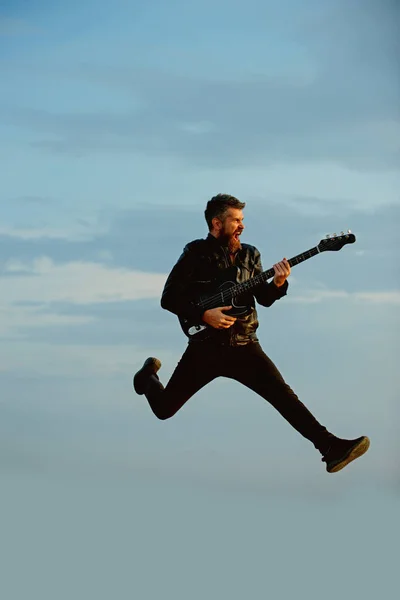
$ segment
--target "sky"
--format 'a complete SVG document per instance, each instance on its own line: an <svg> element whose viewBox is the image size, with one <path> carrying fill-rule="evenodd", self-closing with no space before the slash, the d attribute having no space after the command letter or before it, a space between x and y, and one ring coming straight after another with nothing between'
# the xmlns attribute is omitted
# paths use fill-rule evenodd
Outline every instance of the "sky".
<svg viewBox="0 0 400 600"><path fill-rule="evenodd" d="M392 597L397 587L400 483L399 338L400 272L397 261L400 208L400 157L399 5L394 0L210 1L197 2L85 1L13 0L0 2L0 206L0 593L7 600L121 599L170 600L289 598L326 599ZM133 393L132 376L149 355L162 359L161 380L166 384L187 344L176 317L159 306L165 278L188 241L208 235L203 212L208 199L221 191L246 201L243 241L259 248L264 268L317 246L327 235L352 229L357 241L336 252L325 252L291 269L288 295L270 308L258 307L260 343L296 393L321 422L340 437L370 436L372 446L366 455L336 475L328 475L318 453L263 400L233 381L220 378L196 394L172 420L157 421L144 398Z"/></svg>

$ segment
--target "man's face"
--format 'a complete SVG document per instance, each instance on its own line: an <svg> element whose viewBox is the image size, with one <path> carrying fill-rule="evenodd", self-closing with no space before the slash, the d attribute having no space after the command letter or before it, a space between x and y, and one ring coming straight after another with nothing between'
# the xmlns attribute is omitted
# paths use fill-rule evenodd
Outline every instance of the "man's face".
<svg viewBox="0 0 400 600"><path fill-rule="evenodd" d="M240 236L244 228L243 220L244 218L242 209L229 208L225 214L225 217L223 221L219 221L219 228L218 237L227 242L231 252L235 252L241 248Z"/></svg>

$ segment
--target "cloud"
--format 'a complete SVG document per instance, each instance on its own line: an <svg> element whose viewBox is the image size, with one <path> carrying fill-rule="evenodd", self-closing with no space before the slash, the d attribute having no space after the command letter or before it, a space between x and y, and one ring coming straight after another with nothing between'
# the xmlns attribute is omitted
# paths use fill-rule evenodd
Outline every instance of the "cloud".
<svg viewBox="0 0 400 600"><path fill-rule="evenodd" d="M3 292L0 305L0 336L4 339L32 337L32 332L44 328L50 328L56 336L60 327L70 328L75 326L79 328L96 320L96 314L89 311L84 314L73 314L64 308L71 305L90 306L106 303L122 303L147 298L159 298L166 276L162 274L149 273L121 268L113 268L97 263L74 262L58 265L48 257L38 257L27 263L13 259L7 262L4 271L0 275L0 281L7 279L7 285L3 285Z"/></svg>
<svg viewBox="0 0 400 600"><path fill-rule="evenodd" d="M330 300L336 300L345 299L357 304L359 303L388 305L396 305L400 304L400 290L396 291L362 292L350 292L342 290L311 290L302 290L287 297L288 302L312 304Z"/></svg>
<svg viewBox="0 0 400 600"><path fill-rule="evenodd" d="M344 247L340 252L326 252L294 268L292 273L311 289L320 283L330 288L351 291L399 288L399 272L394 259L397 249L397 223L400 217L400 207L395 205L366 210L354 209L351 204L341 203L336 200L266 195L254 199L246 197L244 242L255 244L262 253L264 269L268 268L283 256L291 257L316 245L327 233L340 232L342 228L351 228L357 236L356 244ZM62 230L53 228L31 229L4 229L0 239L0 268L7 277L16 277L18 269L32 269L32 257L47 257L54 263L52 267L70 264L101 265L107 269L122 269L126 273L132 271L152 273L164 276L170 269L189 240L205 236L207 232L203 213L205 201L200 206L172 207L152 206L138 207L133 210L114 210L100 211L93 220L93 225Z"/></svg>
<svg viewBox="0 0 400 600"><path fill-rule="evenodd" d="M355 301L360 301L368 303L377 304L391 304L395 305L400 304L400 291L390 291L388 292L383 291L379 292L359 292L354 294Z"/></svg>
<svg viewBox="0 0 400 600"><path fill-rule="evenodd" d="M9 273L13 275L2 295L2 300L11 304L29 302L46 304L51 303L70 303L82 305L101 303L133 301L142 299L159 298L168 274L142 271L87 262L70 262L58 265L50 257L38 257L27 263L13 259L6 263L5 270L0 279ZM399 303L400 291L363 291L351 292L347 290L332 290L320 285L324 289L306 289L298 284L298 280L294 276L292 282L293 290L288 300L296 302L319 302L324 300L341 298L353 300L357 302L382 303Z"/></svg>
<svg viewBox="0 0 400 600"><path fill-rule="evenodd" d="M120 344L115 346L110 351L110 345L100 345L86 344L82 338L78 342L65 345L35 341L34 345L23 343L17 339L9 339L7 343L7 353L0 346L1 367L0 371L6 373L22 373L26 376L30 375L52 377L66 376L77 377L86 377L96 375L107 377L120 374L129 377L129 386L131 386L131 376L134 366L142 364L145 357L142 349L135 346L134 341L134 335L130 344Z"/></svg>
<svg viewBox="0 0 400 600"><path fill-rule="evenodd" d="M74 346L78 344L100 346L122 346L134 339L136 343L154 344L165 348L175 344L178 339L184 339L175 316L162 310L159 303L162 290L167 274L140 271L95 263L77 262L57 264L47 257L40 257L28 263L10 261L6 268L12 272L12 277L7 276L8 285L4 287L0 312L0 336L5 340L17 339L59 345ZM324 321L328 303L332 302L336 313L341 311L340 305L346 304L344 320L348 319L358 307L375 305L391 307L400 304L400 290L373 290L351 291L343 289L333 289L322 284L317 287L309 287L293 276L290 291L284 302L294 305L324 305L323 314L314 313L314 321L323 329L327 327ZM261 321L265 318L263 308L259 309ZM303 318L296 311L292 318Z"/></svg>
<svg viewBox="0 0 400 600"><path fill-rule="evenodd" d="M131 113L120 114L100 113L96 114L54 113L45 110L15 109L10 111L8 117L15 124L35 131L39 136L31 142L34 147L55 153L65 153L77 156L114 152L141 153L148 156L173 157L192 165L216 168L231 166L264 166L278 163L305 162L335 162L356 169L393 169L398 165L400 128L395 111L386 106L384 100L361 101L355 89L342 91L345 97L338 100L337 91L333 83L320 78L305 86L287 83L245 81L217 83L179 78L171 74L166 82L157 72L146 78L135 72L134 78L138 92L142 97L142 107Z"/></svg>
<svg viewBox="0 0 400 600"><path fill-rule="evenodd" d="M54 302L68 302L82 304L89 304L99 302L111 302L153 297L159 295L166 278L164 274L149 273L120 268L112 268L96 263L74 262L58 265L48 257L35 258L29 265L20 262L12 261L6 265L6 271L10 270L14 273L21 271L29 275L21 275L15 274L2 295L2 301L11 304L20 303L25 301L45 303Z"/></svg>
<svg viewBox="0 0 400 600"><path fill-rule="evenodd" d="M71 241L85 239L92 237L87 230L69 229L55 229L48 227L40 229L41 228L14 228L0 227L0 237L9 238L13 238L23 240L39 240L43 239L52 240L67 240Z"/></svg>
<svg viewBox="0 0 400 600"><path fill-rule="evenodd" d="M2 289L0 329L5 353L9 353L9 340L19 340L30 345L40 343L49 348L60 345L94 347L128 347L132 342L150 349L157 346L165 352L185 341L175 316L161 309L159 299L167 274L187 241L206 234L202 211L193 207L165 208L154 206L132 210L101 212L92 225L85 228L87 239L80 239L65 229L65 235L46 237L47 229L33 230L17 229L12 237L5 232L0 237L1 256L0 281ZM371 338L377 339L378 332L389 332L389 324L396 317L390 312L398 307L400 283L393 256L399 208L394 206L367 212L349 209L345 204L339 210L336 200L317 203L317 198L295 199L280 197L274 201L250 200L245 210L246 215L244 240L257 245L262 252L264 269L268 268L282 255L293 256L319 242L322 232L337 230L345 223L353 226L358 238L354 246L345 247L340 253L324 253L294 268L290 280L290 291L283 304L276 307L275 312L281 311L288 328L302 336L299 323L313 321L314 335L307 331L307 338L321 344L321 335L335 335L333 324L327 322L327 310L337 322L336 329L343 335L348 327L364 328L364 323L369 321ZM270 313L260 308L261 336L264 319L272 336ZM314 213L312 207L320 205L323 209Z"/></svg>
<svg viewBox="0 0 400 600"><path fill-rule="evenodd" d="M215 169L227 167L264 166L293 163L337 163L359 170L396 169L398 165L400 132L399 109L400 88L396 72L398 49L397 32L393 22L399 9L387 5L378 11L374 2L353 2L326 3L321 9L309 4L300 15L297 11L289 32L281 25L283 37L290 35L290 44L307 57L307 77L302 70L288 76L270 75L267 70L258 72L250 69L225 76L223 72L204 75L193 69L190 75L171 68L116 64L109 67L81 63L73 68L60 67L52 73L47 70L50 83L60 76L71 78L76 85L92 86L92 92L98 96L102 90L116 90L124 95L132 110L98 111L71 110L55 111L21 105L10 107L7 115L10 122L35 134L30 143L36 148L55 153L66 153L77 156L105 153L138 153L152 157L175 157L181 163ZM257 29L253 33L259 40L261 52L265 49L265 31Z"/></svg>
<svg viewBox="0 0 400 600"><path fill-rule="evenodd" d="M119 340L112 345L107 338L107 324L97 321L96 328L105 328L104 338L94 341L86 338L85 327L77 326L75 337L65 344L62 334L49 339L40 336L40 327L37 335L18 337L13 334L0 343L0 375L13 374L19 377L41 377L54 380L59 377L70 377L76 379L92 377L109 378L115 376L121 380L121 375L124 379L124 388L132 391L132 377L135 371L142 366L144 359L148 356L160 356L162 361L163 378L169 377L176 365L180 353L185 343L182 336L181 344L178 348L170 340L168 344L161 337L151 336L152 330L151 322L146 324L149 334L139 338L133 326L125 321L125 329L128 333L123 341Z"/></svg>
<svg viewBox="0 0 400 600"><path fill-rule="evenodd" d="M35 306L16 306L0 303L0 338L15 339L26 339L26 331L33 329L62 326L62 327L73 326L81 326L94 321L94 317L90 315L71 315L59 314L50 309L44 312L41 307ZM4 368L4 364L0 366L0 371Z"/></svg>

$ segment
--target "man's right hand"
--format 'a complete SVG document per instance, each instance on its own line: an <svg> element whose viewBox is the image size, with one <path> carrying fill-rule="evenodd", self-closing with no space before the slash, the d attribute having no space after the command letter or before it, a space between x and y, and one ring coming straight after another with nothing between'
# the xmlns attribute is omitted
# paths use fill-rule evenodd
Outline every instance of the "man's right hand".
<svg viewBox="0 0 400 600"><path fill-rule="evenodd" d="M232 306L227 306L223 307L219 307L211 309L205 311L202 317L203 321L209 325L217 329L230 328L235 322L237 318L226 314L222 311L228 310L232 308Z"/></svg>

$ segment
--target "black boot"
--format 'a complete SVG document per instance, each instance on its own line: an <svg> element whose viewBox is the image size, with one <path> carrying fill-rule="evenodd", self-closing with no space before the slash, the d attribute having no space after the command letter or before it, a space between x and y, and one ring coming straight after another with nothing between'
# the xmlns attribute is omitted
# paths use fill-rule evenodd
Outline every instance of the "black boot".
<svg viewBox="0 0 400 600"><path fill-rule="evenodd" d="M151 375L155 375L161 366L161 362L158 358L150 357L145 360L145 361L142 367L135 375L133 379L133 385L135 390L137 394L142 395L144 394Z"/></svg>
<svg viewBox="0 0 400 600"><path fill-rule="evenodd" d="M322 459L323 462L326 462L326 468L327 472L332 473L339 471L352 461L363 455L368 449L370 445L370 439L366 436L362 436L351 440L336 438L335 437L330 448L325 453Z"/></svg>

